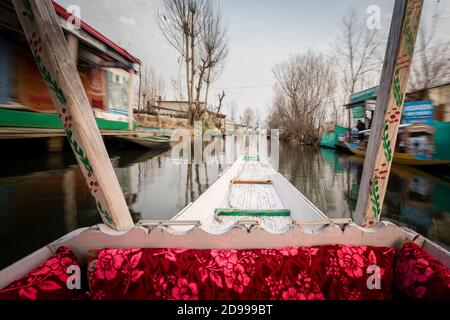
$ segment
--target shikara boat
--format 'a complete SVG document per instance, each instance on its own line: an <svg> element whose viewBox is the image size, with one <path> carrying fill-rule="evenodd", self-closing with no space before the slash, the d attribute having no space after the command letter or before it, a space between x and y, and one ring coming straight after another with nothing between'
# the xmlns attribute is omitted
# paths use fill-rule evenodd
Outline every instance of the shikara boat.
<svg viewBox="0 0 450 320"><path fill-rule="evenodd" d="M34 270L56 254L61 254L61 248L69 248L89 273L89 280L100 273L98 258L113 262L115 257L105 258L102 254L112 255L118 252L138 252L140 258L152 264L169 263L195 256L211 256L212 260L201 260L203 264L235 263L234 258L227 260L226 256L250 252L256 257L271 252L280 264L288 255L312 249L325 260L337 250L350 250L347 259L352 259L352 254L371 248L373 256L366 259L378 259L378 264L383 264L381 252L388 252L389 248L400 249L406 241L415 241L431 260L450 268L450 252L413 231L384 221L370 228L359 227L349 219L330 219L317 208L303 195L259 156L243 156L232 166L225 171L220 177L199 199L182 210L170 221L139 221L134 229L127 232L117 232L104 225L99 225L74 231L28 256L0 272L0 289ZM99 292L95 287L105 279L90 280L90 297L94 299L135 299L148 298L147 293L142 296L133 290L128 294L123 294L123 284L118 284L112 292ZM233 291L238 299L240 290L226 285L229 276L218 269L207 277L202 268L191 271L190 286L201 286L196 282L213 276L212 282L220 281L222 288L215 288L224 292ZM340 298L325 292L307 296L311 299ZM178 277L186 271L181 266L172 265L171 269ZM322 274L321 265L317 260L312 266L314 273ZM243 287L251 287L253 282L250 270ZM383 293L379 296L363 295L366 299L390 298ZM201 298L225 298L219 294L212 296L205 294ZM267 296L276 299L285 299L283 294L271 296L264 291ZM265 262L268 268L274 267L269 260ZM224 260L218 260L217 255L223 255ZM97 259L92 258L94 252L98 253ZM141 277L149 281L148 274ZM255 292L250 298L259 297ZM106 268L113 267L108 261ZM384 271L391 275L394 270ZM356 264L352 270L358 271ZM325 255L321 250L327 250Z"/></svg>
<svg viewBox="0 0 450 320"><path fill-rule="evenodd" d="M425 159L421 159L411 154L407 153L394 152L393 162L397 164L412 166L433 166L440 165L438 166L446 165L450 165L450 160ZM366 155L366 148L363 147L357 144L351 143L345 143L345 146L356 156L364 158Z"/></svg>
<svg viewBox="0 0 450 320"><path fill-rule="evenodd" d="M28 2L13 0L15 7L32 49L40 42L37 63L46 63L45 78L52 78L50 89L61 89L51 97L62 114L70 111L73 119L65 116L68 136L105 224L76 230L38 250L0 272L0 299L87 299L172 299L183 300L206 299L269 299L278 300L369 299L390 300L397 289L399 298L420 299L450 299L450 252L415 232L375 218L363 228L348 219L330 219L317 208L270 166L264 158L252 152L245 154L231 167L195 202L185 208L170 221L142 221L133 223L119 184L95 124L95 118L87 112L89 104L80 79L74 76L75 68L50 1ZM386 57L391 66L397 65L397 50L402 58L409 47L404 45L405 32L399 30L407 21L411 22L409 36L417 34L423 2L396 1ZM409 71L408 67L397 70L400 90L405 89ZM381 79L392 78L394 71L384 67ZM379 186L377 181L372 202L380 200ZM61 92L79 99L62 99ZM35 42L35 36L51 34L51 38L42 36ZM389 103L389 111L395 103ZM86 281L89 287L81 286Z"/></svg>
<svg viewBox="0 0 450 320"><path fill-rule="evenodd" d="M449 147L447 140L440 141L440 145L435 145L435 137L437 129L433 125L417 124L404 124L399 126L398 140L392 161L397 164L412 166L435 166L450 165L450 160L447 156L441 156L441 150ZM371 130L360 131L359 135L363 134L366 138L362 141L356 141L351 143L347 142L343 142L344 145L350 152L359 157L366 157L366 147ZM439 131L440 139L442 140L442 133Z"/></svg>
<svg viewBox="0 0 450 320"><path fill-rule="evenodd" d="M227 170L221 176L197 201L183 209L172 221L199 221L203 229L211 234L223 234L233 229L236 225L246 222L250 225L254 224L273 234L282 234L290 229L292 222L296 220L320 225L328 220L327 216L318 209L285 178L273 169L268 162L257 156L247 156L239 159ZM141 225L146 223L140 221ZM185 232L190 228L186 227ZM178 230L183 230L179 226Z"/></svg>

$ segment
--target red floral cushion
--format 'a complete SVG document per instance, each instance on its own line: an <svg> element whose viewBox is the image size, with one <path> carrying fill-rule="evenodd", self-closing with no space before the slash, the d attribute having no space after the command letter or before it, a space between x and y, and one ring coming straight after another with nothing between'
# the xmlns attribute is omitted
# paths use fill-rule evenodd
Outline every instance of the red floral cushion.
<svg viewBox="0 0 450 320"><path fill-rule="evenodd" d="M272 299L283 300L364 299L391 299L393 260L396 250L388 248L337 246L324 246L311 248L294 248L263 250L197 250L175 249L106 249L98 251L98 257L90 263L88 277L92 299L114 299L159 300L164 299L187 300ZM380 276L380 288L371 289L366 285L371 274L367 272L368 266L378 265L377 271Z"/></svg>
<svg viewBox="0 0 450 320"><path fill-rule="evenodd" d="M55 254L40 266L25 276L20 279L15 281L0 291L0 300L77 300L82 298L81 290L69 289L67 285L67 281L71 275L67 273L69 266L80 266L73 252L68 247L60 247Z"/></svg>
<svg viewBox="0 0 450 320"><path fill-rule="evenodd" d="M405 244L401 251L400 257L395 268L395 284L398 290L413 299L436 300L450 300L450 270L432 257L416 244L410 242Z"/></svg>

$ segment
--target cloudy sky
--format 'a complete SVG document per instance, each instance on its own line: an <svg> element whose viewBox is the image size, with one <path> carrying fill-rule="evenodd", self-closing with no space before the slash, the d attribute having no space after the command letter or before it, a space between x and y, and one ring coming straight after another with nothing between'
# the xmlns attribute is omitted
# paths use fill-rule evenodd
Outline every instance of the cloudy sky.
<svg viewBox="0 0 450 320"><path fill-rule="evenodd" d="M233 100L237 103L239 111L249 107L257 108L264 114L271 101L274 80L271 69L276 64L288 58L290 54L307 51L308 47L319 50L330 50L331 44L337 37L342 18L351 6L357 8L362 16L368 17L367 10L370 5L377 5L381 11L381 28L388 30L394 0L322 0L318 1L300 0L222 0L221 4L224 19L228 26L230 53L225 70L219 81L213 85L214 89L210 98L214 101L218 91L222 89L226 90L228 103ZM178 61L179 57L163 37L157 25L155 12L160 4L160 0L56 0L64 6L77 5L81 10L82 19L139 58L146 64L151 66L166 80L166 99L173 99L173 91L170 79L179 77L182 73ZM450 21L450 1L434 0L426 0L426 12L434 12L437 5L445 21Z"/></svg>

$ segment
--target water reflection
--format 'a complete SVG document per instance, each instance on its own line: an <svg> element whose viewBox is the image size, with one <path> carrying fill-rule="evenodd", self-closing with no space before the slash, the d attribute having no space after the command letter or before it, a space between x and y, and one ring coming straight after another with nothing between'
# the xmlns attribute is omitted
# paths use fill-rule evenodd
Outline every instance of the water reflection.
<svg viewBox="0 0 450 320"><path fill-rule="evenodd" d="M130 206L135 212L139 212L139 219L158 219L165 220L170 219L186 206L197 199L217 178L219 173L225 168L221 165L217 164L181 164L171 160L171 152L169 151L156 155L149 152L142 154L141 158L131 160L129 152L122 152L120 164L116 171L119 177L119 181L124 191L136 195L135 201Z"/></svg>
<svg viewBox="0 0 450 320"><path fill-rule="evenodd" d="M353 173L352 164L342 158L336 157L334 151L326 149L319 149L303 146L294 147L282 143L280 153L280 167L279 171L301 192L311 200L314 204L331 218L350 218L354 206L347 204L352 182L352 177L358 175Z"/></svg>
<svg viewBox="0 0 450 320"><path fill-rule="evenodd" d="M363 169L363 159L353 156L337 154L334 150L326 149L317 149L305 146L294 147L283 145L281 150L280 165L280 172L284 175L307 197L331 218L353 217L358 196L359 186ZM393 165L382 215L383 219L390 220L419 232L446 247L450 247L450 180L448 176L448 168L441 168L434 172L429 172L401 165Z"/></svg>
<svg viewBox="0 0 450 320"><path fill-rule="evenodd" d="M387 198L387 203L384 207L385 216L389 218L400 222L416 230L422 234L438 241L446 246L450 246L450 200L448 196L450 193L450 180L442 178L435 174L431 174L413 168L401 166L394 166L393 170L394 174L389 184Z"/></svg>
<svg viewBox="0 0 450 320"><path fill-rule="evenodd" d="M101 220L71 151L60 154L37 154L22 156L11 153L3 157L0 169L0 249L2 253L0 260L0 269L69 232L77 228L94 225ZM109 152L119 181L134 220L147 219L170 219L188 204L196 200L218 177L226 167L217 163L187 165L172 161L170 151L127 150L109 145ZM319 149L303 146L294 147L282 144L280 152L280 172L325 213L332 218L351 217L355 210L363 164L362 160L352 156L336 154L333 150ZM450 192L450 177L441 174L425 172L408 167L394 166L383 211L383 218L391 219L420 232L448 248L450 244L450 202L448 196Z"/></svg>

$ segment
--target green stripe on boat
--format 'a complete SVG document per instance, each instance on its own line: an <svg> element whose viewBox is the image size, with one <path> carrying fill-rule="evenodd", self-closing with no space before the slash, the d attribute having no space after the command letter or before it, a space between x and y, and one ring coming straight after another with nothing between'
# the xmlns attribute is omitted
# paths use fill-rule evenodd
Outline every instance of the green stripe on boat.
<svg viewBox="0 0 450 320"><path fill-rule="evenodd" d="M247 156L245 158L244 156L244 161L260 161L260 157L258 156L255 157Z"/></svg>
<svg viewBox="0 0 450 320"><path fill-rule="evenodd" d="M215 213L219 216L246 216L269 217L281 217L290 216L291 213L290 210L285 209L277 210L248 210L234 209L218 208L220 209L215 209Z"/></svg>
<svg viewBox="0 0 450 320"><path fill-rule="evenodd" d="M24 127L29 128L52 129L63 129L61 122L57 114L40 113L36 112L0 109L0 127ZM127 122L114 121L98 118L95 119L100 130L128 131L129 130Z"/></svg>

